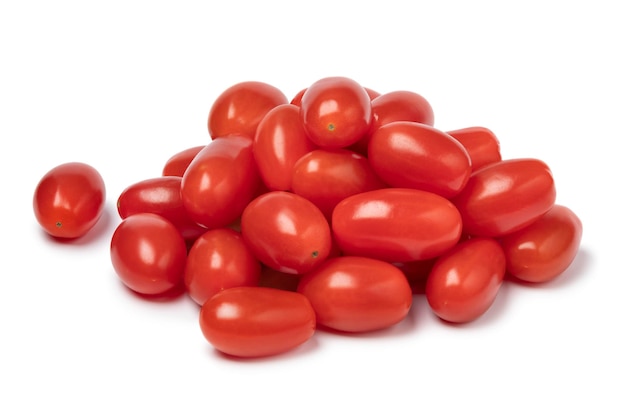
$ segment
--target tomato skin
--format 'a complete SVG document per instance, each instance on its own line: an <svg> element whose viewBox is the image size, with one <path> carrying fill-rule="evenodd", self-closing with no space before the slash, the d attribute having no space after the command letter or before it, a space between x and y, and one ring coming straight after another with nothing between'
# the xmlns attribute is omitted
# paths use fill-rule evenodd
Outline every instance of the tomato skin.
<svg viewBox="0 0 626 417"><path fill-rule="evenodd" d="M120 222L112 236L110 247L110 256L113 267L122 282L129 288L138 293L146 295L154 295L163 294L182 286L187 253L187 248L185 242L177 228L169 221L162 216L152 213L137 213L129 216Z"/></svg>
<svg viewBox="0 0 626 417"><path fill-rule="evenodd" d="M315 82L307 88L302 97L300 107L300 117L305 130L311 141L320 147L327 148L337 148L346 147L355 143L368 131L371 121L371 101L366 90L354 80L344 77L326 77Z"/></svg>
<svg viewBox="0 0 626 417"><path fill-rule="evenodd" d="M453 137L463 145L470 157L473 172L491 163L498 162L502 160L500 149L500 144L498 139L492 131L484 127L478 126L474 126L445 132L449 135Z"/></svg>
<svg viewBox="0 0 626 417"><path fill-rule="evenodd" d="M187 148L171 156L166 162L163 167L162 172L162 176L177 176L182 177L188 166L196 155L207 145L200 145L188 148Z"/></svg>
<svg viewBox="0 0 626 417"><path fill-rule="evenodd" d="M414 188L432 192L447 198L457 195L465 185L471 173L471 162L468 153L459 142L442 131L427 125L415 122L399 121L388 123L378 129L371 138L368 145L368 159L373 169L382 180L394 187Z"/></svg>
<svg viewBox="0 0 626 417"><path fill-rule="evenodd" d="M254 138L257 126L268 111L280 104L287 104L288 100L284 93L276 87L266 83L255 81L245 81L231 86L222 92L215 100L210 109L208 119L208 128L211 138L223 137L231 135L241 135Z"/></svg>
<svg viewBox="0 0 626 417"><path fill-rule="evenodd" d="M343 256L329 259L317 268L301 277L297 290L309 299L315 311L318 325L344 332L365 332L383 329L398 323L406 317L412 305L412 291L403 273L396 267L386 262L365 257Z"/></svg>
<svg viewBox="0 0 626 417"><path fill-rule="evenodd" d="M428 304L434 313L443 320L456 323L466 323L475 320L484 314L492 305L498 293L503 281L506 267L504 252L497 241L491 238L474 238L460 243L448 252L440 256L433 266L426 282L425 293Z"/></svg>
<svg viewBox="0 0 626 417"><path fill-rule="evenodd" d="M566 270L573 261L577 255L582 237L583 226L579 217L570 209L564 206L555 204L548 212L526 227L501 238L500 242L505 254L508 273L522 281L537 283L550 281L556 278Z"/></svg>
<svg viewBox="0 0 626 417"><path fill-rule="evenodd" d="M462 214L464 230L468 235L479 236L496 237L505 235L521 229L528 225L545 213L553 206L556 198L556 191L553 176L548 166L541 160L530 158L518 158L505 160L490 164L472 173L464 189L452 200Z"/></svg>
<svg viewBox="0 0 626 417"><path fill-rule="evenodd" d="M184 282L187 292L192 300L201 305L207 300L220 291L227 288L242 286L258 286L261 269L261 266L243 240L240 233L228 228L220 228L207 231L195 241L188 252L184 277Z"/></svg>
<svg viewBox="0 0 626 417"><path fill-rule="evenodd" d="M185 240L193 240L205 232L206 228L199 225L190 218L183 205L180 191L181 187L182 177L176 176L163 176L143 180L132 184L122 191L117 200L117 209L122 220L133 214L142 213L153 213L161 215L171 222L179 231Z"/></svg>
<svg viewBox="0 0 626 417"><path fill-rule="evenodd" d="M301 103L302 97L307 89L308 88L304 88L299 91L292 99L290 103L299 107ZM380 93L370 88L364 87L364 88L370 99L371 100L372 100L377 97L380 96Z"/></svg>
<svg viewBox="0 0 626 417"><path fill-rule="evenodd" d="M280 354L296 348L311 338L315 332L316 322L315 312L307 298L296 292L264 287L237 287L223 290L204 303L200 310L199 321L202 333L208 342L215 348L225 354L237 357L262 357Z"/></svg>
<svg viewBox="0 0 626 417"><path fill-rule="evenodd" d="M335 240L345 255L365 256L390 262L405 262L433 258L452 248L458 241L461 235L462 225L460 213L450 201L436 194L420 190L396 188L384 188L351 196L338 203L332 214L332 228Z"/></svg>
<svg viewBox="0 0 626 417"><path fill-rule="evenodd" d="M375 173L366 158L355 152L344 149L318 149L310 152L300 158L294 165L292 175L292 188L293 192L306 198L315 204L330 221L334 208L340 201L349 196L363 192L387 187Z"/></svg>
<svg viewBox="0 0 626 417"><path fill-rule="evenodd" d="M227 226L238 219L245 207L257 194L261 181L252 151L253 140L243 136L232 136L225 138L215 138L199 152L190 164L182 178L181 187L181 196L184 207L193 221L208 228L215 228Z"/></svg>
<svg viewBox="0 0 626 417"><path fill-rule="evenodd" d="M265 265L282 272L298 274L307 272L325 260L329 255L332 244L330 229L327 221L321 211L311 202L302 197L292 193L283 191L272 191L255 198L245 209L241 218L241 230L243 238L257 258Z"/></svg>
<svg viewBox="0 0 626 417"><path fill-rule="evenodd" d="M46 233L57 238L72 239L83 236L94 227L102 215L106 198L106 189L103 179L98 171L93 167L87 164L79 162L69 162L57 166L48 171L40 180L35 189L33 197L33 209L37 221Z"/></svg>
<svg viewBox="0 0 626 417"><path fill-rule="evenodd" d="M262 179L268 190L291 190L291 174L294 164L304 155L317 147L309 140L299 119L299 108L291 103L277 106L268 112L259 125L256 132L253 148L255 159Z"/></svg>

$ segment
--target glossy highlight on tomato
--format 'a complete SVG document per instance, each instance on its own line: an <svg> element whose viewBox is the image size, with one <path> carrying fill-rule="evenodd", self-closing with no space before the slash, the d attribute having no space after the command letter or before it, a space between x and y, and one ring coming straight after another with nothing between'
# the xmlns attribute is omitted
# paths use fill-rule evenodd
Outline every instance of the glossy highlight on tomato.
<svg viewBox="0 0 626 417"><path fill-rule="evenodd" d="M69 162L57 166L48 171L40 180L35 189L33 197L33 208L36 219L45 232L52 236L59 238L70 239L81 237L94 227L103 213L106 196L106 188L102 177L98 171L90 165L79 162Z"/></svg>
<svg viewBox="0 0 626 417"><path fill-rule="evenodd" d="M204 303L200 311L199 321L202 333L208 342L216 349L227 355L246 358L272 356L294 349L309 340L314 334L316 326L316 318L315 313L308 299L303 295L296 292L264 287L238 287L223 290Z"/></svg>
<svg viewBox="0 0 626 417"><path fill-rule="evenodd" d="M367 332L387 328L400 322L407 316L412 305L412 291L406 278L401 270L387 262L364 257L342 256L326 260L321 266L302 276L299 283L297 290L309 299L316 313L318 325L335 330L346 332Z"/></svg>

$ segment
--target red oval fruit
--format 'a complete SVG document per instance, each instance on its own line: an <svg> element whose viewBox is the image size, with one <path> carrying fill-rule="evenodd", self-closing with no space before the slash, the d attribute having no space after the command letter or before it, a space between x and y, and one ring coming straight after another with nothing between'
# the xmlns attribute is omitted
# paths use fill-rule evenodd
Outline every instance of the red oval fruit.
<svg viewBox="0 0 626 417"><path fill-rule="evenodd" d="M486 128L478 126L464 128L445 132L449 135L453 137L460 142L469 154L472 164L472 170L475 171L485 166L494 162L498 162L502 160L499 141L493 132Z"/></svg>
<svg viewBox="0 0 626 417"><path fill-rule="evenodd" d="M162 170L162 176L177 176L182 177L186 169L193 159L206 145L201 145L187 148L171 156L166 162Z"/></svg>

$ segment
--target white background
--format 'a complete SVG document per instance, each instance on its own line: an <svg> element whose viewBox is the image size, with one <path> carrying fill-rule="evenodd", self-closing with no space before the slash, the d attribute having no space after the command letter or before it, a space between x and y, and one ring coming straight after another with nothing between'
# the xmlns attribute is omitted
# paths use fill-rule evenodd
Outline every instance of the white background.
<svg viewBox="0 0 626 417"><path fill-rule="evenodd" d="M182 1L14 1L0 5L0 118L2 194L2 265L0 298L0 416L185 415L461 415L625 415L625 304L623 180L626 102L624 15L619 1L431 2L370 2ZM197 321L198 308L187 298L152 303L131 294L119 282L109 261L109 239L119 220L114 204L119 193L133 182L159 175L163 164L174 152L209 141L206 120L211 103L223 89L243 80L265 81L278 87L289 97L316 80L329 75L346 75L381 93L404 88L424 95L434 107L436 127L447 130L474 125L489 127L500 139L503 158L536 157L550 164L557 184L558 202L575 210L585 225L579 257L559 280L543 286L504 285L493 308L477 322L462 326L445 325L430 313L424 298L417 295L411 315L397 327L371 335L345 336L318 332L312 340L289 354L262 360L230 360L216 353L201 335ZM39 178L52 167L71 160L89 163L100 171L107 185L107 210L94 231L69 245L49 240L37 224L32 211L32 195Z"/></svg>

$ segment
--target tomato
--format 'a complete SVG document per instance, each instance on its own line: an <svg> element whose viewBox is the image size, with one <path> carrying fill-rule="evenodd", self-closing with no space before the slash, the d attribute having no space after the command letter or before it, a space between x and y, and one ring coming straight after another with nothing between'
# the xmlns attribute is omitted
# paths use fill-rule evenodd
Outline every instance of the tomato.
<svg viewBox="0 0 626 417"><path fill-rule="evenodd" d="M453 137L461 143L468 153L470 157L472 165L472 170L476 171L484 166L494 162L498 162L502 160L499 141L493 132L486 128L478 126L474 126L445 132L449 135Z"/></svg>
<svg viewBox="0 0 626 417"><path fill-rule="evenodd" d="M442 131L430 126L415 122L399 121L386 124L379 128L372 136L368 145L368 158L372 167L379 177L388 184L394 187L414 188L432 192L447 198L457 195L465 185L471 173L471 161L467 152L459 142Z"/></svg>
<svg viewBox="0 0 626 417"><path fill-rule="evenodd" d="M460 243L448 252L440 256L433 266L426 282L425 293L428 304L434 313L443 320L458 323L465 323L475 320L484 314L492 305L498 293L503 281L505 272L505 257L502 249L496 240L489 238L475 238Z"/></svg>
<svg viewBox="0 0 626 417"><path fill-rule="evenodd" d="M516 278L529 282L546 282L555 279L567 269L577 255L582 237L582 223L578 216L570 209L564 206L555 204L551 209L532 223L519 231L506 235L500 239L506 258L508 272Z"/></svg>
<svg viewBox="0 0 626 417"><path fill-rule="evenodd" d="M197 154L183 175L181 185L181 195L184 206L192 220L208 228L224 227L238 219L246 205L255 197L259 188L261 181L252 151L253 140L243 136L233 136L226 138L215 138Z"/></svg>
<svg viewBox="0 0 626 417"><path fill-rule="evenodd" d="M553 206L556 198L556 192L553 176L548 166L541 160L530 158L510 159L490 164L472 173L464 189L452 200L461 213L465 232L471 235L496 237L511 233L528 225L545 213Z"/></svg>
<svg viewBox="0 0 626 417"><path fill-rule="evenodd" d="M123 283L132 290L140 294L151 295L163 294L182 286L187 253L187 248L185 242L177 228L169 221L162 216L152 213L137 213L129 216L120 222L112 236L110 246L110 257L115 271Z"/></svg>
<svg viewBox="0 0 626 417"><path fill-rule="evenodd" d="M316 324L315 312L306 296L295 292L263 287L238 287L223 290L204 303L200 310L199 320L201 331L208 342L218 351L236 357L261 357L279 354L293 349L303 344L314 335Z"/></svg>
<svg viewBox="0 0 626 417"><path fill-rule="evenodd" d="M232 86L222 92L213 103L210 109L208 119L208 127L209 133L212 138L234 135L243 135L253 139L258 125L267 112L278 105L288 103L288 99L282 91L269 84L256 81L245 81Z"/></svg>
<svg viewBox="0 0 626 417"><path fill-rule="evenodd" d="M462 225L460 213L450 201L436 194L420 190L396 188L384 188L347 197L336 206L332 215L332 230L336 241L344 254L369 257L390 262L403 262L433 258L452 248L458 241L461 235Z"/></svg>
<svg viewBox="0 0 626 417"><path fill-rule="evenodd" d="M55 237L71 239L81 237L94 227L102 215L106 198L106 189L103 179L98 171L93 167L87 164L78 162L69 162L54 167L41 178L35 189L33 200L33 208L36 219L45 232Z"/></svg>
<svg viewBox="0 0 626 417"><path fill-rule="evenodd" d="M330 259L317 268L302 276L297 290L309 299L315 311L318 325L343 332L364 332L377 330L389 327L401 321L407 316L412 304L412 291L403 273L396 267L386 262L365 257L343 256Z"/></svg>
<svg viewBox="0 0 626 417"><path fill-rule="evenodd" d="M117 202L117 208L119 215L123 219L133 214L142 213L153 213L161 215L174 224L185 240L193 240L205 232L206 228L191 220L183 205L180 191L181 187L182 177L178 176L163 176L143 180L128 186L119 196Z"/></svg>
<svg viewBox="0 0 626 417"><path fill-rule="evenodd" d="M299 158L317 147L309 140L299 119L299 108L291 103L277 106L268 112L258 126L253 146L253 151L261 177L269 190L291 190L291 173L294 165Z"/></svg>
<svg viewBox="0 0 626 417"><path fill-rule="evenodd" d="M188 294L197 304L201 305L212 296L223 289L240 286L258 286L261 269L260 264L246 245L238 232L228 228L219 228L207 231L194 242L188 253L184 277L184 283Z"/></svg>
<svg viewBox="0 0 626 417"><path fill-rule="evenodd" d="M371 121L371 102L367 91L354 80L344 77L327 77L314 82L303 94L300 106L300 116L305 130L311 141L322 148L337 148L346 147L356 142L368 131Z"/></svg>
<svg viewBox="0 0 626 417"><path fill-rule="evenodd" d="M299 91L292 99L290 103L299 107L301 103L302 97L307 89L305 88ZM370 88L364 87L364 88L370 99L371 100L372 100L377 97L381 94Z"/></svg>
<svg viewBox="0 0 626 417"><path fill-rule="evenodd" d="M333 209L340 201L349 196L363 192L387 187L374 172L366 158L355 152L344 149L318 149L307 153L295 163L292 175L292 188L293 192L306 198L315 204L323 212L327 219L331 218Z"/></svg>
<svg viewBox="0 0 626 417"><path fill-rule="evenodd" d="M253 200L244 210L241 219L241 230L243 238L257 258L264 264L279 271L297 274L304 273L323 262L329 255L332 243L329 225L323 214L313 203L302 197L292 193L281 191L273 191L264 194Z"/></svg>
<svg viewBox="0 0 626 417"><path fill-rule="evenodd" d="M187 148L171 156L166 162L162 170L162 176L178 176L182 177L186 169L193 159L206 145L201 145Z"/></svg>

